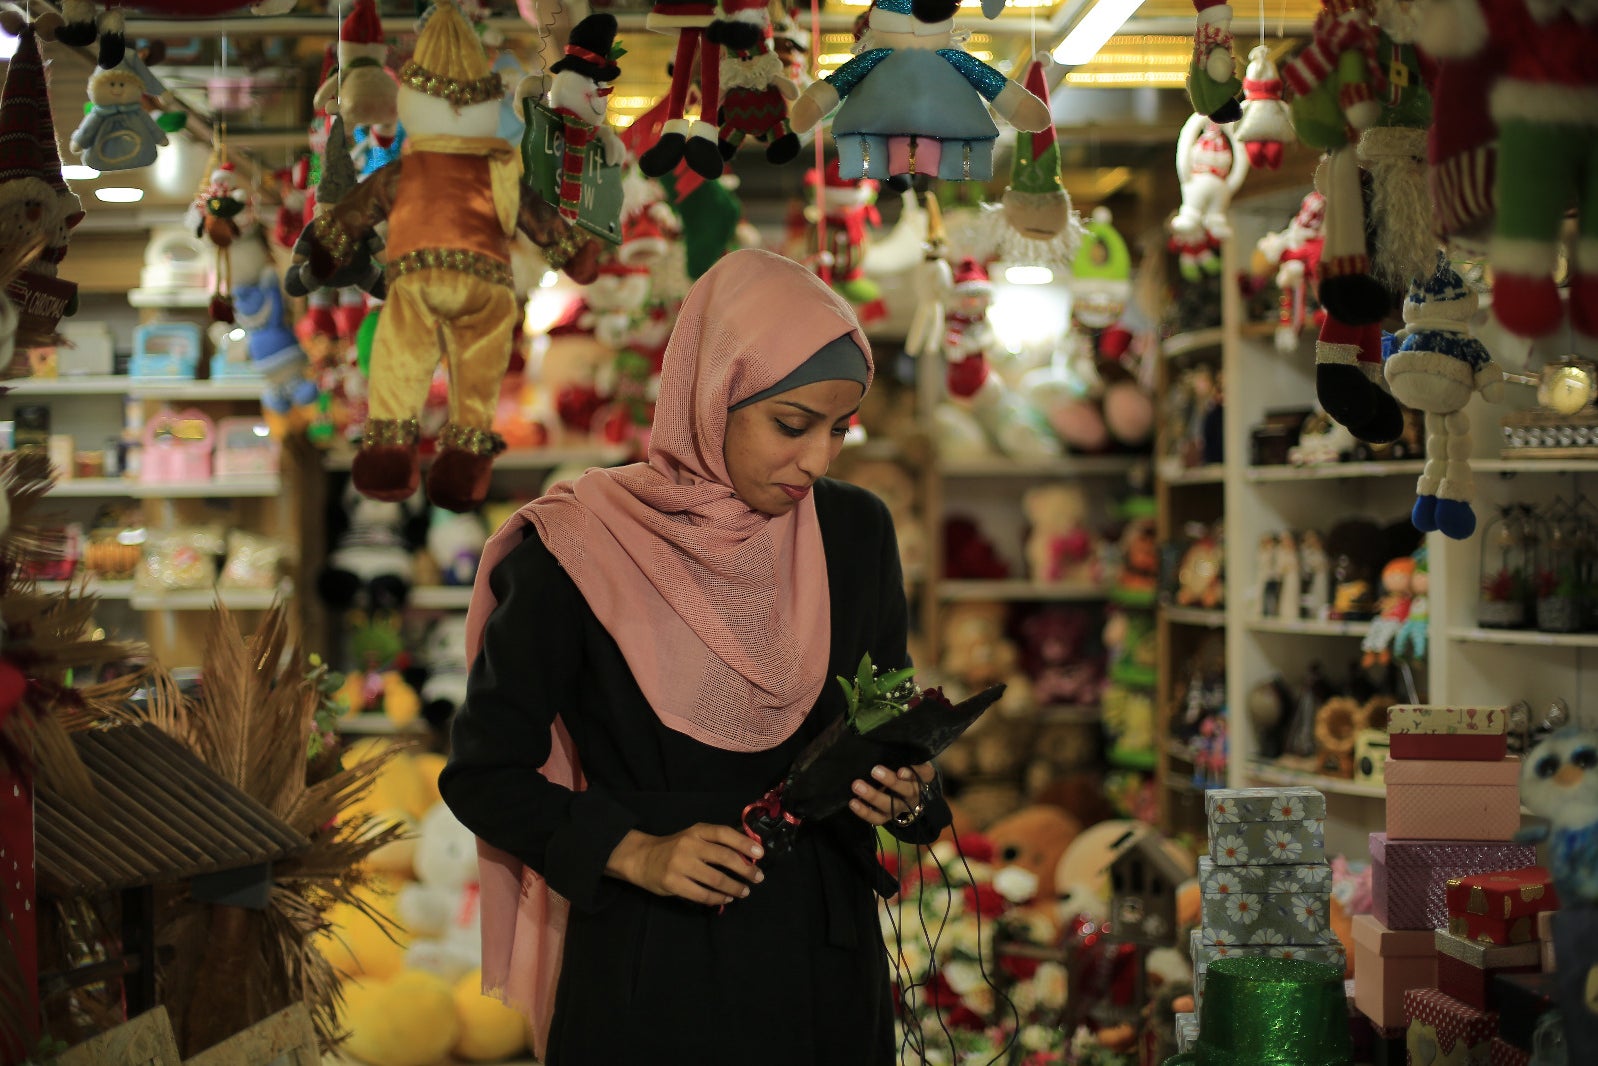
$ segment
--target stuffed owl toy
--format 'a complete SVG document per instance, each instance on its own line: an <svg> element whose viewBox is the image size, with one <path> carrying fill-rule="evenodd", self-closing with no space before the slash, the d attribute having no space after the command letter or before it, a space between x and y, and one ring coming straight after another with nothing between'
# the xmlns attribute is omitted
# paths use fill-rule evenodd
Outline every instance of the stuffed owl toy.
<svg viewBox="0 0 1598 1066"><path fill-rule="evenodd" d="M1598 732L1569 725L1545 738L1523 762L1520 783L1522 802L1535 814L1547 819L1550 825L1523 828L1516 836L1519 843L1548 842L1549 860L1556 890L1566 906L1598 904Z"/></svg>

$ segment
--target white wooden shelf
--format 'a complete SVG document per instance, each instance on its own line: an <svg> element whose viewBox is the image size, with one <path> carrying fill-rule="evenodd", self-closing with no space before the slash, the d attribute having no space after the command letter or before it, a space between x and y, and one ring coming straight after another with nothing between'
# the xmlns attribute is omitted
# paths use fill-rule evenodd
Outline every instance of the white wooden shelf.
<svg viewBox="0 0 1598 1066"><path fill-rule="evenodd" d="M1101 601L1108 598L1111 589L1101 585L1044 583L1018 579L1000 580L941 580L936 587L939 598L945 601L1016 601L1083 602Z"/></svg>
<svg viewBox="0 0 1598 1066"><path fill-rule="evenodd" d="M209 308L214 295L209 289L184 289L154 290L135 287L128 292L128 302L132 307L144 309L186 309ZM170 28L161 32L166 33L170 32Z"/></svg>
<svg viewBox="0 0 1598 1066"><path fill-rule="evenodd" d="M1472 470L1479 473L1514 474L1524 473L1533 474L1565 474L1598 473L1598 459L1492 459L1476 460L1472 459Z"/></svg>
<svg viewBox="0 0 1598 1066"><path fill-rule="evenodd" d="M1192 467L1185 467L1175 460L1167 459L1160 462L1159 475L1167 485L1212 485L1221 483L1224 479L1225 464L1208 464Z"/></svg>
<svg viewBox="0 0 1598 1066"><path fill-rule="evenodd" d="M133 583L130 579L105 581L90 577L84 585L84 579L80 577L67 581L39 581L36 586L40 592L54 595L70 589L85 588L87 593L105 601L120 600L131 600L133 593Z"/></svg>
<svg viewBox="0 0 1598 1066"><path fill-rule="evenodd" d="M131 496L138 483L128 479L118 478L74 478L56 481L51 487L47 495L51 497L66 498L110 498Z"/></svg>
<svg viewBox="0 0 1598 1066"><path fill-rule="evenodd" d="M281 479L274 475L214 479L199 481L145 482L122 478L76 478L57 481L47 496L65 498L129 498L144 499L269 497L278 495L282 489Z"/></svg>
<svg viewBox="0 0 1598 1066"><path fill-rule="evenodd" d="M469 605L473 590L471 586L415 586L410 591L407 601L408 606L419 609L444 610L465 610Z"/></svg>
<svg viewBox="0 0 1598 1066"><path fill-rule="evenodd" d="M566 465L611 466L626 460L631 452L624 446L586 446L507 450L495 458L493 466L497 470L547 470ZM329 452L324 458L324 469L347 472L351 467L354 451Z"/></svg>
<svg viewBox="0 0 1598 1066"><path fill-rule="evenodd" d="M1368 621L1299 620L1260 619L1248 619L1245 625L1248 630L1258 633L1353 637L1363 637L1369 633L1372 623Z"/></svg>
<svg viewBox="0 0 1598 1066"><path fill-rule="evenodd" d="M1056 477L1125 476L1147 457L1132 455L1118 456L1062 456L1058 458L1021 460L1002 457L987 457L967 459L941 459L937 465L938 473L947 478L1009 478L1026 479Z"/></svg>
<svg viewBox="0 0 1598 1066"><path fill-rule="evenodd" d="M1223 628L1226 624L1226 612L1223 608L1211 609L1176 606L1161 606L1159 610L1162 617L1173 623L1204 628Z"/></svg>
<svg viewBox="0 0 1598 1066"><path fill-rule="evenodd" d="M1565 633L1473 627L1450 627L1445 631L1449 639L1474 644L1583 648L1591 647L1598 648L1598 632L1578 633Z"/></svg>
<svg viewBox="0 0 1598 1066"><path fill-rule="evenodd" d="M1247 768L1247 775L1260 784L1297 786L1303 785L1313 787L1325 793L1377 799L1386 797L1386 786L1361 783L1353 780L1286 768L1267 763L1251 762Z"/></svg>
<svg viewBox="0 0 1598 1066"><path fill-rule="evenodd" d="M124 396L139 399L196 402L239 400L258 400L266 382L260 378L235 378L212 380L135 378L125 374L72 376L56 378L22 378L0 381L0 385L17 395L36 396Z"/></svg>
<svg viewBox="0 0 1598 1066"><path fill-rule="evenodd" d="M1284 465L1247 467L1244 472L1245 480L1258 483L1315 480L1336 480L1406 476L1419 476L1425 464L1419 460L1394 461L1333 463L1301 466Z"/></svg>
<svg viewBox="0 0 1598 1066"><path fill-rule="evenodd" d="M287 595L287 589L235 589L211 588L167 592L133 591L129 599L134 609L146 611L208 611L219 601L232 611L269 609L279 595Z"/></svg>
<svg viewBox="0 0 1598 1066"><path fill-rule="evenodd" d="M83 375L54 378L37 378L29 377L8 379L0 382L0 387L5 387L12 395L43 396L87 395L121 395L127 392L129 379L124 375Z"/></svg>

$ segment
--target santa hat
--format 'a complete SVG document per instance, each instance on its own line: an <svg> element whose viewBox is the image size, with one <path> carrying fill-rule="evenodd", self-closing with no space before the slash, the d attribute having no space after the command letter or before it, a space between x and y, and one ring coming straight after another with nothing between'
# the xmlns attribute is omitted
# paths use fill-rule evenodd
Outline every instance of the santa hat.
<svg viewBox="0 0 1598 1066"><path fill-rule="evenodd" d="M339 66L346 72L360 60L367 60L381 66L387 57L388 49L380 16L374 0L357 0L341 25L337 52Z"/></svg>
<svg viewBox="0 0 1598 1066"><path fill-rule="evenodd" d="M357 180L347 132L341 116L334 116L328 132L320 177L316 190L317 203L330 205L335 204L357 185Z"/></svg>
<svg viewBox="0 0 1598 1066"><path fill-rule="evenodd" d="M974 293L991 292L991 282L988 274L980 262L972 257L965 257L959 263L954 272L954 288L957 293Z"/></svg>
<svg viewBox="0 0 1598 1066"><path fill-rule="evenodd" d="M767 24L769 19L769 0L721 0L721 19L756 25Z"/></svg>
<svg viewBox="0 0 1598 1066"><path fill-rule="evenodd" d="M1465 332L1478 307L1478 297L1465 284L1456 272L1440 254L1436 272L1424 282L1416 281L1412 283L1403 307L1403 318L1408 331L1435 330Z"/></svg>
<svg viewBox="0 0 1598 1066"><path fill-rule="evenodd" d="M1060 179L1061 157L1053 122L1037 133L1018 132L1013 161L1010 188L1022 194L1064 194ZM1025 88L1049 107L1048 69L1053 60L1039 60L1029 63L1023 83Z"/></svg>
<svg viewBox="0 0 1598 1066"><path fill-rule="evenodd" d="M454 3L441 0L431 11L418 37L413 57L398 71L401 85L416 92L446 100L458 107L499 100L505 93L500 75L493 72L481 41Z"/></svg>
<svg viewBox="0 0 1598 1066"><path fill-rule="evenodd" d="M656 220L647 210L637 212L623 223L622 241L617 251L617 259L624 264L635 265L652 263L664 258L669 248L669 243Z"/></svg>

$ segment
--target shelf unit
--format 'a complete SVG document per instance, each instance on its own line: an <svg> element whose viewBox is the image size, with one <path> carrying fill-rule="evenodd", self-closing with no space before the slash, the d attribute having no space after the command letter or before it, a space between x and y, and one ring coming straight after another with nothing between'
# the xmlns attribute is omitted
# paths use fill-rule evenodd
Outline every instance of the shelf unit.
<svg viewBox="0 0 1598 1066"><path fill-rule="evenodd" d="M1224 609L1212 609L1161 605L1159 614L1168 624L1210 629L1224 628L1226 624L1226 613Z"/></svg>
<svg viewBox="0 0 1598 1066"><path fill-rule="evenodd" d="M157 500L166 499L235 499L278 496L282 492L283 482L279 476L243 476L234 478L216 478L207 480L164 482L146 482L123 478L72 478L58 481L47 495L53 497L107 499L124 498Z"/></svg>
<svg viewBox="0 0 1598 1066"><path fill-rule="evenodd" d="M1370 632L1372 623L1368 621L1304 620L1289 620L1253 618L1243 623L1250 632L1262 634L1346 637L1362 638Z"/></svg>
<svg viewBox="0 0 1598 1066"><path fill-rule="evenodd" d="M469 606L473 588L469 586L415 586L411 588L407 602L411 608L423 610L464 610Z"/></svg>
<svg viewBox="0 0 1598 1066"><path fill-rule="evenodd" d="M1382 478L1403 476L1417 477L1425 466L1421 460L1381 462L1347 462L1300 466L1266 466L1248 467L1243 472L1244 480L1255 483L1337 480L1349 480L1365 478Z"/></svg>
<svg viewBox="0 0 1598 1066"><path fill-rule="evenodd" d="M152 379L135 378L128 375L84 375L55 378L15 379L4 382L4 387L15 395L28 398L66 396L123 396L135 399L198 402L230 400L257 400L266 384L264 379L248 378L231 378L218 380Z"/></svg>
<svg viewBox="0 0 1598 1066"><path fill-rule="evenodd" d="M947 602L974 601L1085 603L1106 601L1110 595L1109 587L1100 585L1036 582L1023 579L983 580L966 580L946 579L938 582L937 596Z"/></svg>

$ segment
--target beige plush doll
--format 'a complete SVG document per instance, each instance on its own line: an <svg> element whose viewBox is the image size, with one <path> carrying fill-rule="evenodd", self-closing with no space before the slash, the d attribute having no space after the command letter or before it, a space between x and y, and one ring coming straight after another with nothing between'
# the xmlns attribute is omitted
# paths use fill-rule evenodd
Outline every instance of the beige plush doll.
<svg viewBox="0 0 1598 1066"><path fill-rule="evenodd" d="M517 311L510 261L511 236L519 229L541 247L549 264L584 284L596 277L598 250L590 238L568 226L555 209L521 181L521 157L515 148L497 135L503 87L474 32L454 4L445 0L427 17L412 59L399 72L398 112L408 134L402 155L358 186L311 225L310 274L323 279L356 256L369 232L387 220L386 273L389 293L373 343L370 361L370 412L351 480L362 494L385 500L407 499L419 483L419 416L440 357L449 361L449 415L426 483L433 503L458 512L474 508L486 495L493 458L504 445L491 426L500 386L508 366Z"/></svg>
<svg viewBox="0 0 1598 1066"><path fill-rule="evenodd" d="M337 50L338 68L317 91L313 99L315 109L331 115L342 115L347 128L370 127L378 136L391 137L396 131L398 86L394 73L386 64L388 49L381 20L374 0L357 0L341 25Z"/></svg>

